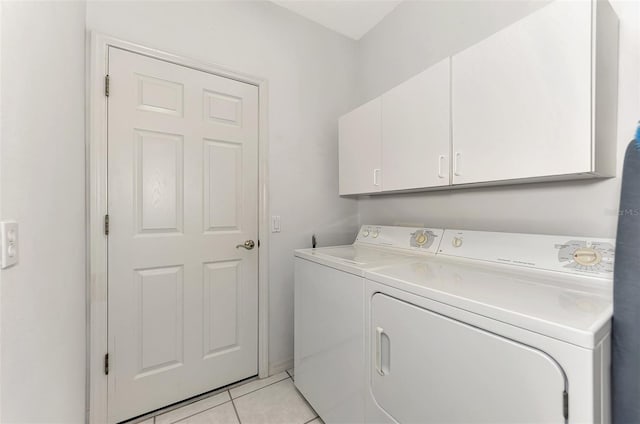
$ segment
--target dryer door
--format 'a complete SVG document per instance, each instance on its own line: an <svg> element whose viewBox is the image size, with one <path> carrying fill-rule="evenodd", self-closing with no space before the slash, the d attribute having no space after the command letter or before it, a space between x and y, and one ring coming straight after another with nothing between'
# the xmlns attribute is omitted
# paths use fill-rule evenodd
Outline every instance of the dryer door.
<svg viewBox="0 0 640 424"><path fill-rule="evenodd" d="M371 353L373 366L370 372L372 393L379 407L399 423L565 423L564 408L565 374L556 361L543 352L388 296L378 293L372 297Z"/></svg>

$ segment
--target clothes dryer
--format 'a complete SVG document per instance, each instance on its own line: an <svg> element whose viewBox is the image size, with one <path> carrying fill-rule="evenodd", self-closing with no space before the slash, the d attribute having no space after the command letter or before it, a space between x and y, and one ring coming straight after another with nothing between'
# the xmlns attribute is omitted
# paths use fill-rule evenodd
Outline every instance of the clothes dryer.
<svg viewBox="0 0 640 424"><path fill-rule="evenodd" d="M590 238L445 230L436 257L365 272L366 364L365 374L367 389L365 423L595 423L610 422L609 376L614 240Z"/></svg>

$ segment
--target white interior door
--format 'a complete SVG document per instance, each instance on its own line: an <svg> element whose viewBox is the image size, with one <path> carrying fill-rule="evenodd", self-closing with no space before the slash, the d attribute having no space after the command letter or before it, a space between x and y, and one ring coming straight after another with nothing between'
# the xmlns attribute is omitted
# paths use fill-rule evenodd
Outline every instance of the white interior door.
<svg viewBox="0 0 640 424"><path fill-rule="evenodd" d="M110 362L108 407L110 422L121 421L253 375L257 374L258 90L255 86L115 48L109 48L110 95L108 99L108 204L110 223L108 242L108 329ZM247 240L255 240L255 249L235 248Z"/></svg>
<svg viewBox="0 0 640 424"><path fill-rule="evenodd" d="M562 424L566 423L564 411L565 375L559 365L549 356L543 352L388 296L378 293L371 300L371 353L373 369L369 370L371 392L378 406L398 423L452 423L461 424L484 423L509 423Z"/></svg>

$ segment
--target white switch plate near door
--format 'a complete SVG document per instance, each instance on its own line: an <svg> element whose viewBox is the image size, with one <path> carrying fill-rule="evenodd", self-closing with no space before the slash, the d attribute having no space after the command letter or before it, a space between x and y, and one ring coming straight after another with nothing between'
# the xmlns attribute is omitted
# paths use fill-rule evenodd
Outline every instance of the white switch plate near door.
<svg viewBox="0 0 640 424"><path fill-rule="evenodd" d="M279 233L281 230L281 220L280 216L272 216L272 227L271 229L273 233Z"/></svg>
<svg viewBox="0 0 640 424"><path fill-rule="evenodd" d="M1 260L0 267L3 269L16 264L18 261L19 256L18 241L19 234L18 233L18 223L14 221L4 221L0 223L0 236L2 247Z"/></svg>

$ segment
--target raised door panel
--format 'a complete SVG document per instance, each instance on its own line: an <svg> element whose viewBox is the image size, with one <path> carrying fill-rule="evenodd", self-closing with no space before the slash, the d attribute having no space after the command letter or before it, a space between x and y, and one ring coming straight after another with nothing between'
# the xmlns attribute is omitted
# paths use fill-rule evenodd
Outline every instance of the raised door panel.
<svg viewBox="0 0 640 424"><path fill-rule="evenodd" d="M382 190L381 151L381 98L376 98L341 117L339 121L339 195L345 195L378 192Z"/></svg>
<svg viewBox="0 0 640 424"><path fill-rule="evenodd" d="M206 90L204 92L204 115L207 120L214 123L240 127L242 126L242 99L237 97L224 94L212 91Z"/></svg>
<svg viewBox="0 0 640 424"><path fill-rule="evenodd" d="M239 231L242 214L242 161L243 145L239 143L231 143L204 139L204 231Z"/></svg>
<svg viewBox="0 0 640 424"><path fill-rule="evenodd" d="M373 366L368 372L371 392L378 406L398 423L504 423L528 423L565 424L563 408L564 394L567 387L564 371L550 356L541 351L388 296L378 293L371 299L371 344L369 352Z"/></svg>
<svg viewBox="0 0 640 424"><path fill-rule="evenodd" d="M592 171L591 138L591 1L556 1L456 55L452 59L453 184L459 184L541 177L588 172Z"/></svg>
<svg viewBox="0 0 640 424"><path fill-rule="evenodd" d="M183 219L183 135L162 133L136 129L135 134L136 138L135 179L135 203L137 227L137 234L181 232Z"/></svg>
<svg viewBox="0 0 640 424"><path fill-rule="evenodd" d="M183 365L184 347L183 328L184 324L183 303L183 271L180 267L165 267L139 270L135 271L135 280L138 308L137 333L138 349L137 353L138 367L136 378L141 378Z"/></svg>
<svg viewBox="0 0 640 424"><path fill-rule="evenodd" d="M241 297L239 292L241 285L241 261L225 261L206 264L203 274L204 280L203 291L203 307L204 349L203 354L205 358L222 354L232 350L240 349L239 340L240 325L239 318L242 311Z"/></svg>
<svg viewBox="0 0 640 424"><path fill-rule="evenodd" d="M386 93L382 97L382 167L384 176L383 191L435 187L449 184L450 116L450 59L447 58Z"/></svg>
<svg viewBox="0 0 640 424"><path fill-rule="evenodd" d="M139 110L165 114L179 117L183 117L184 101L184 88L183 84L176 82L153 77L148 75L137 74L137 109Z"/></svg>

